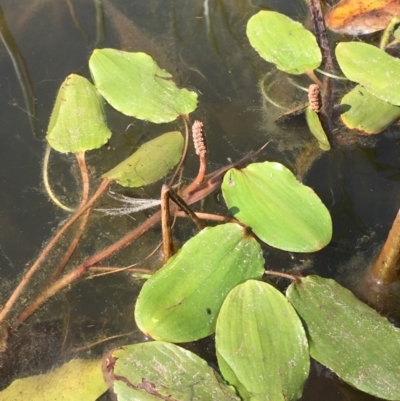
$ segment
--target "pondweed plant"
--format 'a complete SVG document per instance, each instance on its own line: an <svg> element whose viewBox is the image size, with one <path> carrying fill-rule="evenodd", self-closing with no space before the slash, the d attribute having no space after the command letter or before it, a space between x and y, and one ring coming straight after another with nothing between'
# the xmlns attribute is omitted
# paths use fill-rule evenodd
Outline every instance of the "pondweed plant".
<svg viewBox="0 0 400 401"><path fill-rule="evenodd" d="M8 335L13 335L21 324L50 298L87 274L92 267L120 251L158 223L163 222L165 264L145 282L136 303L134 317L139 329L156 341L124 346L110 352L104 361L73 360L49 374L15 381L0 394L0 399L32 399L33 384L51 382L57 385L43 386L39 400L52 400L67 392L61 383L73 383L71 399L96 400L109 386L118 400L295 400L299 398L309 373L310 356L333 371L346 382L367 393L390 400L400 400L400 375L398 368L400 353L400 332L385 319L334 281L315 276L302 277L266 270L260 241L287 252L316 252L329 244L332 234L332 224L329 212L312 188L302 185L283 164L268 161L251 163L251 156L206 176L206 145L201 123L194 122L193 134L200 165L198 176L185 188L171 190L186 155L189 136L189 115L197 106L197 94L174 85L169 73L161 69L149 55L108 49L96 49L89 62L93 83L77 75L70 75L61 86L50 120L47 138L49 145L59 152L75 154L81 167L83 188L80 206L46 246L22 279L0 312L5 348ZM95 204L113 181L124 187L141 187L160 180L178 163L178 168L162 192L161 200L152 202L152 207L161 202L161 209L115 243L63 272L81 237ZM90 191L84 152L104 146L111 134L106 123L103 98L115 109L127 115L155 123L169 122L182 117L186 128L184 137L177 131L166 133L146 143L131 156L103 175L99 188ZM305 46L304 41L314 42L313 36L300 25L277 13L263 11L249 20L248 35L251 43L262 56L290 74L311 73L321 62L318 45ZM9 313L56 243L76 222L77 226L75 236L61 261L37 298L16 317L8 319ZM337 46L337 57L346 75L364 85L364 90L383 101L397 102L395 96L383 94L363 76L354 76L350 64L377 50L363 44L342 43ZM216 226L203 228L173 256L167 215L181 215L183 211L192 217L198 226L202 226L204 218L222 222ZM214 333L220 375L196 355L174 344L198 340ZM189 207L220 186L230 213L227 217L192 212ZM261 280L264 274L281 275L293 281L284 295L272 285ZM381 68L397 68L397 64L385 54ZM271 61L264 49L272 43L279 45ZM292 49L300 44L301 55ZM371 66L374 77L379 72ZM270 40L273 32L277 40Z"/></svg>

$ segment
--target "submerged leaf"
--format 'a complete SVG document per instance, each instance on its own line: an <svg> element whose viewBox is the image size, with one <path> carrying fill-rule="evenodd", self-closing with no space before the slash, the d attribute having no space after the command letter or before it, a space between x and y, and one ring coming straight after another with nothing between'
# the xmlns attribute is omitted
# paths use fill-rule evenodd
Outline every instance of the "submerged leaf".
<svg viewBox="0 0 400 401"><path fill-rule="evenodd" d="M342 42L337 45L336 50L336 56L341 69L347 78L362 85L374 96L382 100L396 105L400 105L400 60L387 54L382 50L374 46L365 43L353 42Z"/></svg>
<svg viewBox="0 0 400 401"><path fill-rule="evenodd" d="M252 280L249 280L243 284L236 286L229 294L224 302L217 321L216 334L216 349L221 372L226 380L237 388L242 399L285 401L296 400L301 397L303 387L309 372L309 354L307 338L301 322L293 307L281 293L269 284Z"/></svg>
<svg viewBox="0 0 400 401"><path fill-rule="evenodd" d="M249 19L247 26L247 35L252 46L260 55L264 59L269 62L273 63L281 70L291 74L302 74L315 69L321 64L322 58L319 47L313 34L307 30L299 23L282 14L272 11L260 11Z"/></svg>
<svg viewBox="0 0 400 401"><path fill-rule="evenodd" d="M232 214L240 221L249 226L260 239L272 246L280 249L297 252L313 252L321 249L329 243L332 233L332 224L329 212L319 198L311 188L300 183L290 171L280 163L272 162L252 163L245 168L240 170L232 168L225 174L222 186L223 195Z"/></svg>
<svg viewBox="0 0 400 401"><path fill-rule="evenodd" d="M99 148L105 144L111 136L111 132L107 127L103 101L96 89L88 80L75 74L70 74L65 80L61 86L52 112L47 133L47 139L51 147L60 152L66 153L68 152L77 153Z"/></svg>
<svg viewBox="0 0 400 401"><path fill-rule="evenodd" d="M109 388L104 381L101 369L101 360L81 360L75 359L50 372L43 374L15 380L11 385L0 393L0 401L19 401L23 400L36 401L94 401Z"/></svg>
<svg viewBox="0 0 400 401"><path fill-rule="evenodd" d="M170 169L178 163L181 157L184 143L184 139L180 132L174 131L162 135L144 144L134 153L115 167L101 176L110 180L114 180L123 187L138 187L150 184L162 178L168 173Z"/></svg>
<svg viewBox="0 0 400 401"><path fill-rule="evenodd" d="M173 121L180 115L187 115L197 107L197 94L185 89L179 89L172 80L171 74L160 68L151 56L141 52L135 53L126 52L113 49L95 49L89 61L90 70L97 89L112 106L123 114L156 123L161 123Z"/></svg>
<svg viewBox="0 0 400 401"><path fill-rule="evenodd" d="M360 85L358 85L341 99L341 118L347 127L360 131L367 134L376 134L381 132L400 117L400 107L383 101L370 94L367 90Z"/></svg>
<svg viewBox="0 0 400 401"><path fill-rule="evenodd" d="M377 397L389 400L400 400L400 371L399 367L400 353L400 330L391 325L388 320L360 301L349 291L332 280L326 279L316 276L310 276L297 283L291 284L287 291L287 296L306 326L310 345L310 352L312 357L333 371L345 381L358 389Z"/></svg>
<svg viewBox="0 0 400 401"><path fill-rule="evenodd" d="M145 334L155 339L173 342L187 342L206 337L214 332L216 320L221 306L226 296L232 288L250 278L259 278L263 275L264 267L264 262L260 245L244 228L237 224L230 223L204 229L186 243L176 255L172 258L144 284L137 301L135 312L135 319L138 326Z"/></svg>
<svg viewBox="0 0 400 401"><path fill-rule="evenodd" d="M202 359L193 353L173 344L161 342L149 342L145 343L124 346L112 352L111 356L116 359L110 379L113 384L113 390L119 401L142 400L140 401L161 400L200 401L210 400L227 401L239 401L233 388L225 384L217 373Z"/></svg>

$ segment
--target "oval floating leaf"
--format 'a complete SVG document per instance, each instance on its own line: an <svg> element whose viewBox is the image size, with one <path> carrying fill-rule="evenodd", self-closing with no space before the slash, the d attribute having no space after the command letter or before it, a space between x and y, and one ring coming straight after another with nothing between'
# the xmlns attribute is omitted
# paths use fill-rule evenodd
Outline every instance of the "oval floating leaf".
<svg viewBox="0 0 400 401"><path fill-rule="evenodd" d="M341 117L345 125L351 129L357 130L367 134L376 134L381 132L400 117L400 107L383 101L370 94L365 88L358 84L357 86L343 97L341 101Z"/></svg>
<svg viewBox="0 0 400 401"><path fill-rule="evenodd" d="M66 153L68 152L77 153L99 148L105 144L111 136L111 132L107 127L103 101L96 89L88 80L75 74L70 74L65 80L61 86L52 112L47 133L47 139L52 148L60 152Z"/></svg>
<svg viewBox="0 0 400 401"><path fill-rule="evenodd" d="M392 325L375 311L360 301L349 291L332 280L326 279L316 276L310 276L297 283L293 283L288 289L286 295L306 325L310 346L310 352L312 357L333 371L346 382L359 389L380 398L391 400L400 400L400 371L399 367L400 353L400 330Z"/></svg>
<svg viewBox="0 0 400 401"><path fill-rule="evenodd" d="M264 59L269 62L273 63L281 70L291 74L302 74L315 69L321 64L322 58L320 50L313 34L307 30L299 23L282 14L272 11L260 11L249 19L247 26L247 35L252 46L260 55Z"/></svg>
<svg viewBox="0 0 400 401"><path fill-rule="evenodd" d="M107 391L108 387L103 378L100 360L79 360L75 359L50 372L43 374L16 380L8 387L0 393L0 401L19 401L23 400L36 401L74 401L78 400L83 401L96 401L100 395Z"/></svg>
<svg viewBox="0 0 400 401"><path fill-rule="evenodd" d="M317 113L309 107L307 106L305 111L306 119L309 128L314 137L318 140L319 146L322 150L326 151L331 148L329 141L325 132L322 126L321 122Z"/></svg>
<svg viewBox="0 0 400 401"><path fill-rule="evenodd" d="M168 173L170 169L178 163L181 157L184 143L184 139L180 132L174 131L162 135L144 144L134 153L115 167L101 176L110 180L114 180L123 187L138 187L150 184L162 178Z"/></svg>
<svg viewBox="0 0 400 401"><path fill-rule="evenodd" d="M259 243L247 233L246 229L237 224L229 223L205 229L189 240L174 257L169 260L165 265L144 284L137 301L135 312L135 319L138 326L143 332L155 339L173 342L189 342L208 336L214 332L216 319L222 304L226 296L232 288L250 278L260 278L263 274L264 261Z"/></svg>
<svg viewBox="0 0 400 401"><path fill-rule="evenodd" d="M112 352L112 358L116 359L110 379L113 384L113 389L118 401L143 400L141 401L160 400L201 401L207 400L239 401L234 389L224 383L218 374L202 359L193 353L173 344L161 342L150 342L124 346Z"/></svg>
<svg viewBox="0 0 400 401"><path fill-rule="evenodd" d="M156 123L161 123L173 121L180 115L187 115L197 107L197 94L185 89L179 89L172 80L171 74L160 68L150 56L142 52L134 53L126 52L113 49L96 49L90 58L89 63L90 70L97 89L112 106L123 114Z"/></svg>
<svg viewBox="0 0 400 401"><path fill-rule="evenodd" d="M301 397L303 387L309 372L309 354L307 338L301 322L295 311L283 294L267 283L249 280L231 291L224 302L217 321L216 332L216 349L221 373L228 382L236 387L242 399L267 400L296 400Z"/></svg>
<svg viewBox="0 0 400 401"><path fill-rule="evenodd" d="M368 44L357 42L347 42L345 43L339 43L336 48L336 56L341 69L347 78L362 85L374 96L382 100L396 105L400 105L400 60L387 54L382 50L374 46Z"/></svg>
<svg viewBox="0 0 400 401"><path fill-rule="evenodd" d="M254 163L241 170L232 168L225 174L222 186L223 195L232 214L240 221L250 227L259 238L271 246L288 251L301 252L313 252L319 250L328 244L332 235L332 224L330 214L319 198L312 189L298 182L293 174L280 163L272 162Z"/></svg>

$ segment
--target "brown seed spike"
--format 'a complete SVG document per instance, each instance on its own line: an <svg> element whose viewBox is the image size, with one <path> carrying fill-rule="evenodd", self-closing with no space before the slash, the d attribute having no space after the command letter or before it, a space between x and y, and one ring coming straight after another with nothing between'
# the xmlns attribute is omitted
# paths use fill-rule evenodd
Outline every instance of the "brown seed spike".
<svg viewBox="0 0 400 401"><path fill-rule="evenodd" d="M200 157L204 157L207 151L206 141L205 139L205 135L203 131L203 124L201 121L195 120L192 126L192 132L194 145L196 154L200 156Z"/></svg>
<svg viewBox="0 0 400 401"><path fill-rule="evenodd" d="M319 88L317 84L311 84L308 89L308 93L309 105L310 108L317 113L319 113L321 109L322 105L321 97Z"/></svg>

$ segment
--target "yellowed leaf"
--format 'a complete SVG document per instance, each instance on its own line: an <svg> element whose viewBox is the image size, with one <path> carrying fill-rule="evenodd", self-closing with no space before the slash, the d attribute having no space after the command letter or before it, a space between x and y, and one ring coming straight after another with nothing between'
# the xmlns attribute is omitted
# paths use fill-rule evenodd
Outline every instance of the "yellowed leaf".
<svg viewBox="0 0 400 401"><path fill-rule="evenodd" d="M0 393L0 401L19 401L23 400L36 401L95 401L102 394L106 391L108 387L104 381L101 369L101 360L80 360L76 359L70 361L62 366L47 373L16 380L8 387Z"/></svg>
<svg viewBox="0 0 400 401"><path fill-rule="evenodd" d="M334 31L346 34L355 35L366 34L385 29L393 17L400 17L400 0L342 0L328 12L325 18L327 27Z"/></svg>

